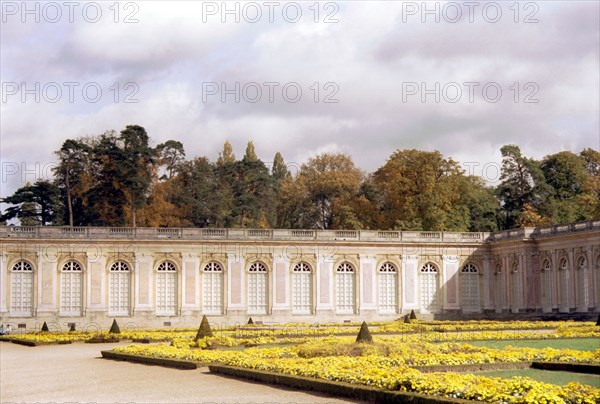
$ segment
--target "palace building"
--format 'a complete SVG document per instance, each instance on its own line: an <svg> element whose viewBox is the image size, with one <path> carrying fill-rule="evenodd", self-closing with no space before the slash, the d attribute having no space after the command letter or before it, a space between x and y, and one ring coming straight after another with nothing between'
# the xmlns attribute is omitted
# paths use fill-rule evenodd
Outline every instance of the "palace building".
<svg viewBox="0 0 600 404"><path fill-rule="evenodd" d="M245 323L249 317L262 322L330 322L395 319L412 310L424 315L517 313L522 312L600 312L600 220L586 222L486 233L350 230L298 230L162 228L38 227L0 227L0 320L29 330L38 328L43 320L64 327L74 321L80 329L105 327L113 318L136 327L196 326L204 313L215 323Z"/></svg>

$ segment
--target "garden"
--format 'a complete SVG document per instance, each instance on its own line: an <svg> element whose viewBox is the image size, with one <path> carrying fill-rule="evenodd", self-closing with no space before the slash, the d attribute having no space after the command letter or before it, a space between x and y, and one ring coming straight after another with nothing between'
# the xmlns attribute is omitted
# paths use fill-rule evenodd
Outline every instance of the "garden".
<svg viewBox="0 0 600 404"><path fill-rule="evenodd" d="M131 341L132 345L116 347L102 354L108 358L152 363L185 368L208 366L211 371L312 390L326 391L352 398L379 397L380 392L399 401L408 394L430 402L459 402L473 400L496 403L600 403L600 326L593 322L479 321L423 321L407 317L403 320L388 322L329 324L248 324L224 327L210 326L205 316L198 329L120 330L116 320L108 332L57 332L43 331L5 336L0 339L32 345L57 343Z"/></svg>

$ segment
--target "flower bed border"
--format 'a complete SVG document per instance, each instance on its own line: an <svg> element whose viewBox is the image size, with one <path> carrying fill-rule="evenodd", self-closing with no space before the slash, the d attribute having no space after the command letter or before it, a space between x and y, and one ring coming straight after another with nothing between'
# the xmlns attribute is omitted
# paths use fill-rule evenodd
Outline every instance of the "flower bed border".
<svg viewBox="0 0 600 404"><path fill-rule="evenodd" d="M303 390L310 390L328 394L332 396L348 398L373 402L398 403L429 404L453 404L472 403L473 401L432 396L407 392L383 390L361 385L347 383L314 378L276 373L252 369L243 368L221 365L208 365L209 369L211 373L253 380L263 383L272 384Z"/></svg>
<svg viewBox="0 0 600 404"><path fill-rule="evenodd" d="M456 373L496 370L528 369L532 367L533 362L520 361L518 362L498 362L490 363L472 364L450 365L440 365L418 366L407 365L423 373L444 372L458 372Z"/></svg>
<svg viewBox="0 0 600 404"><path fill-rule="evenodd" d="M138 355L127 354L110 351L101 351L102 357L106 359L131 362L136 363L161 366L186 370L193 370L205 366L204 364L192 361L168 358L163 358Z"/></svg>
<svg viewBox="0 0 600 404"><path fill-rule="evenodd" d="M30 347L33 347L45 345L61 345L70 344L73 342L68 340L60 341L54 341L48 342L23 340L23 339L8 337L1 337L0 341L3 341Z"/></svg>
<svg viewBox="0 0 600 404"><path fill-rule="evenodd" d="M553 362L533 362L531 367L537 369L556 371L565 371L577 373L582 373L589 374L600 375L600 364L582 363Z"/></svg>
<svg viewBox="0 0 600 404"><path fill-rule="evenodd" d="M502 362L475 364L447 365L411 366L413 368L423 373L444 372L455 372L459 373L466 372L471 372L497 370L502 370L525 369L531 368L552 371L565 371L575 373L580 373L600 375L600 364L584 363L558 362L553 362L533 361L531 362L523 361L517 362Z"/></svg>

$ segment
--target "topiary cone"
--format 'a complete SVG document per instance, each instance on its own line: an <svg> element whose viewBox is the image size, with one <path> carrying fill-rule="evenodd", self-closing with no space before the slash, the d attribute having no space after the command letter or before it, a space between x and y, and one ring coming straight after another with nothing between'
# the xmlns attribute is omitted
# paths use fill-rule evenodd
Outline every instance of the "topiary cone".
<svg viewBox="0 0 600 404"><path fill-rule="evenodd" d="M213 335L212 331L207 318L204 314L196 336L196 340L206 337L212 337Z"/></svg>
<svg viewBox="0 0 600 404"><path fill-rule="evenodd" d="M600 326L600 315L599 313L598 319L596 325L596 326Z"/></svg>
<svg viewBox="0 0 600 404"><path fill-rule="evenodd" d="M404 316L404 323L410 323L412 322L409 315L408 314Z"/></svg>
<svg viewBox="0 0 600 404"><path fill-rule="evenodd" d="M249 325L253 325L254 323L251 317L250 317L247 323Z"/></svg>
<svg viewBox="0 0 600 404"><path fill-rule="evenodd" d="M49 329L46 322L44 320L43 326L42 324L41 331L44 332L49 332Z"/></svg>
<svg viewBox="0 0 600 404"><path fill-rule="evenodd" d="M120 334L120 329L116 321L116 319L114 319L110 329L109 332L111 334Z"/></svg>
<svg viewBox="0 0 600 404"><path fill-rule="evenodd" d="M357 336L356 341L358 343L372 343L373 341L372 336L365 321L363 321L359 332Z"/></svg>
<svg viewBox="0 0 600 404"><path fill-rule="evenodd" d="M70 332L72 332L76 331L76 328L75 323L71 323L70 326Z"/></svg>
<svg viewBox="0 0 600 404"><path fill-rule="evenodd" d="M416 320L417 318L416 314L415 314L414 310L411 310L410 315L410 319L412 320Z"/></svg>

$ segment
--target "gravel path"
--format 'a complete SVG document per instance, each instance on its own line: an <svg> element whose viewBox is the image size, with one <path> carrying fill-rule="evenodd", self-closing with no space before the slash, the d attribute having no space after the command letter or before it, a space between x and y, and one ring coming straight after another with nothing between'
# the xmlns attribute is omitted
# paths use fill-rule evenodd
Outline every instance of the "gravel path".
<svg viewBox="0 0 600 404"><path fill-rule="evenodd" d="M127 344L92 344L76 343L69 345L55 345L27 347L6 342L0 342L0 403L6 403L156 403L340 403L357 402L328 397L315 393L284 389L210 374L207 367L196 370L180 370L100 359L100 351Z"/></svg>

